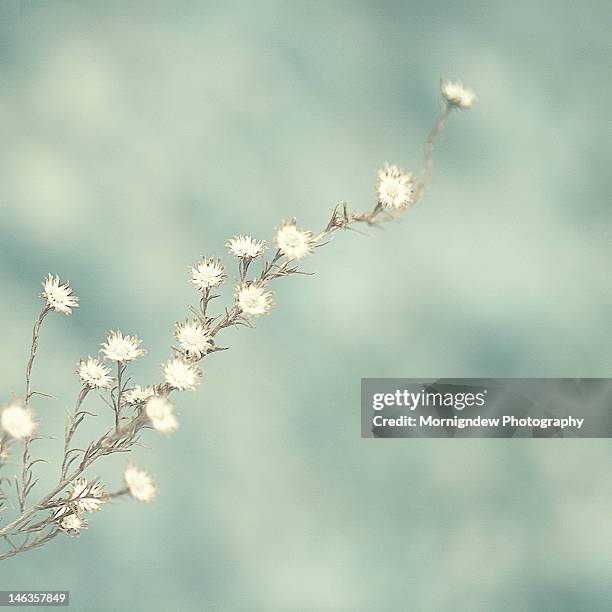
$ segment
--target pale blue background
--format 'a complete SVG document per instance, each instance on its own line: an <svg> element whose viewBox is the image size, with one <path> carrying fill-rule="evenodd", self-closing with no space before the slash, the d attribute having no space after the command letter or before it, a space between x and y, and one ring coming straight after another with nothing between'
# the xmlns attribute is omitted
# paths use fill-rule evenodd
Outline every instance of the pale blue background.
<svg viewBox="0 0 612 612"><path fill-rule="evenodd" d="M610 376L612 363L609 111L609 28L611 13L609 2L29 2L3 1L0 12L0 284L2 402L23 391L23 370L42 277L50 270L70 279L83 303L73 317L49 316L35 372L36 386L58 397L35 404L45 432L60 436L64 413L78 391L75 363L95 351L109 328L140 335L149 354L133 369L140 382L156 381L172 340L172 327L196 296L187 283L187 268L202 254L224 254L224 241L238 231L269 239L280 220L296 215L304 226L321 227L335 203L345 198L359 210L372 204L375 169L386 160L417 170L422 142L436 115L440 76L458 76L477 90L480 100L476 110L453 117L437 149L433 183L424 200L402 223L383 232L341 235L303 266L317 275L283 280L275 286L276 309L253 330L229 330L225 337L232 349L207 361L202 388L178 398L182 428L169 439L149 435L134 459L156 474L161 491L154 506L123 502L94 516L80 540L60 538L47 547L1 564L1 588L70 588L75 610L607 610L611 608L612 486L610 441L456 440L360 440L360 377ZM91 472L117 488L125 457ZM41 452L58 459L58 441L38 443ZM94 401L89 406L109 421L108 410ZM39 471L49 481L54 464Z"/></svg>

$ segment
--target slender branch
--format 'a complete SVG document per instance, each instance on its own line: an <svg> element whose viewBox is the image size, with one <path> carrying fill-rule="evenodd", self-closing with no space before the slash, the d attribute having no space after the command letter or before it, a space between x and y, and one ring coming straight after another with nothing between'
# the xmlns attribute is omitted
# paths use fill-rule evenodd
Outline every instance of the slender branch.
<svg viewBox="0 0 612 612"><path fill-rule="evenodd" d="M85 384L80 391L76 401L73 413L66 427L64 445L64 451L61 469L60 482L65 479L66 474L69 464L69 447L73 437L78 427L84 419L86 413L80 413L80 407L91 389Z"/></svg>
<svg viewBox="0 0 612 612"><path fill-rule="evenodd" d="M433 166L433 151L435 142L444 128L452 110L456 107L445 101L443 110L440 113L434 126L426 139L424 146L424 150L423 167L420 179L417 186L414 200L418 201L423 194L432 174Z"/></svg>
<svg viewBox="0 0 612 612"><path fill-rule="evenodd" d="M4 536L5 541L11 544L12 548L10 551L4 553L0 553L0 560L3 560L45 544L55 537L59 533L59 529L53 527L49 533L40 536L30 543L25 543L20 546L15 545L7 536Z"/></svg>
<svg viewBox="0 0 612 612"><path fill-rule="evenodd" d="M40 313L33 327L32 336L32 340L29 358L26 367L26 372L25 376L26 382L25 395L24 402L26 406L30 406L30 401L33 394L31 390L32 370L38 348L41 328L46 315L52 310L46 303ZM30 489L31 475L30 469L31 465L29 461L29 451L32 438L28 436L24 440L24 445L22 469L22 475L21 490L19 496L19 502L20 510L23 511L28 493Z"/></svg>
<svg viewBox="0 0 612 612"><path fill-rule="evenodd" d="M111 499L124 496L129 494L129 489L126 487L116 491L108 494L108 498Z"/></svg>
<svg viewBox="0 0 612 612"><path fill-rule="evenodd" d="M115 428L118 433L120 429L121 414L122 408L121 399L122 401L123 386L122 377L126 369L126 365L118 361L117 364L117 391L114 408L115 414Z"/></svg>
<svg viewBox="0 0 612 612"><path fill-rule="evenodd" d="M8 434L5 433L0 436L0 469L8 458L9 438Z"/></svg>
<svg viewBox="0 0 612 612"><path fill-rule="evenodd" d="M37 320L34 325L32 335L32 341L30 353L26 368L26 389L24 401L26 405L28 405L32 394L31 389L31 375L34 361L37 353L41 327L44 319L51 309L48 305L45 305L42 310Z"/></svg>
<svg viewBox="0 0 612 612"><path fill-rule="evenodd" d="M331 218L323 230L316 235L313 241L321 244L317 246L324 246L329 243L324 241L334 232L341 229L351 229L354 224L363 223L374 225L395 220L405 211L397 211L389 212L377 202L371 212L349 213L347 203L341 203L334 208ZM454 107L450 104L445 103L425 141L423 159L423 169L415 190L414 203L418 201L422 196L431 176L433 168L433 150L435 142L445 126L451 111ZM277 250L271 261L264 263L258 282L265 283L277 278L298 272L297 268L288 268L289 262L285 261L279 268L278 262L282 257L281 251ZM210 334L213 338L223 329L236 324L240 318L240 309L234 304L212 329ZM241 265L240 272L241 282L245 279L245 270Z"/></svg>

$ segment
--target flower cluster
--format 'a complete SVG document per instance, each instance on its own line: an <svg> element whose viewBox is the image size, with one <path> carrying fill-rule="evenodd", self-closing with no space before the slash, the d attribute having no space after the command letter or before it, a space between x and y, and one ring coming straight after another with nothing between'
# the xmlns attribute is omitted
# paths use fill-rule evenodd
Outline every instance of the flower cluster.
<svg viewBox="0 0 612 612"><path fill-rule="evenodd" d="M199 291L205 291L221 284L226 277L225 271L219 260L203 258L196 266L191 268L191 281Z"/></svg>
<svg viewBox="0 0 612 612"><path fill-rule="evenodd" d="M190 321L192 322L176 323L175 336L179 344L181 352L188 358L192 357L199 360L208 352L213 348L213 340L204 325L197 321Z"/></svg>
<svg viewBox="0 0 612 612"><path fill-rule="evenodd" d="M157 489L151 476L146 471L142 470L135 466L130 464L126 468L124 472L124 481L129 494L136 500L148 503L153 501L157 493Z"/></svg>
<svg viewBox="0 0 612 612"><path fill-rule="evenodd" d="M443 79L441 82L441 87L442 95L449 104L459 108L466 109L472 108L477 99L476 95L474 91L464 86L461 81L455 80L449 80Z"/></svg>
<svg viewBox="0 0 612 612"><path fill-rule="evenodd" d="M97 512L108 499L108 495L103 485L97 481L89 484L87 480L83 478L78 478L73 481L69 498L62 505L58 506L53 515L53 519L57 522L60 529L70 535L78 536L81 529L87 528L88 524L83 515L87 513Z"/></svg>
<svg viewBox="0 0 612 612"><path fill-rule="evenodd" d="M63 507L58 510L54 516L54 518L58 523L61 530L70 535L75 536L80 535L80 530L88 528L88 523L82 515L72 510Z"/></svg>
<svg viewBox="0 0 612 612"><path fill-rule="evenodd" d="M174 405L168 400L166 396L153 396L146 402L145 409L146 414L154 428L158 431L166 434L174 432L178 427L178 423L174 411Z"/></svg>
<svg viewBox="0 0 612 612"><path fill-rule="evenodd" d="M265 291L265 285L256 282L252 283L246 283L238 286L236 294L236 300L237 306L241 313L251 316L258 316L269 312L273 304L272 294Z"/></svg>
<svg viewBox="0 0 612 612"><path fill-rule="evenodd" d="M315 245L314 235L311 231L297 228L297 222L294 218L291 222L283 222L276 232L275 241L280 252L288 259L303 259L306 255L313 254Z"/></svg>
<svg viewBox="0 0 612 612"><path fill-rule="evenodd" d="M226 244L231 254L240 259L253 259L258 257L263 254L266 247L266 241L259 241L249 236L239 235L229 240Z"/></svg>
<svg viewBox="0 0 612 612"><path fill-rule="evenodd" d="M80 360L78 371L79 376L84 385L92 389L96 388L103 389L109 388L112 384L113 378L110 376L111 370L98 360L89 356L87 361Z"/></svg>
<svg viewBox="0 0 612 612"><path fill-rule="evenodd" d="M384 208L404 209L408 207L414 202L415 184L416 180L413 174L403 172L398 166L392 165L388 165L378 171L376 186L379 204Z"/></svg>
<svg viewBox="0 0 612 612"><path fill-rule="evenodd" d="M155 390L152 386L148 386L142 387L139 385L135 385L133 388L126 392L124 396L124 400L129 404L136 405L143 404L149 399L155 395Z"/></svg>
<svg viewBox="0 0 612 612"><path fill-rule="evenodd" d="M36 427L36 423L31 409L25 407L20 403L16 402L4 408L0 414L0 424L3 431L14 439L19 440L31 437Z"/></svg>
<svg viewBox="0 0 612 612"><path fill-rule="evenodd" d="M68 282L61 284L59 275L54 276L49 273L47 278L43 282L43 297L46 301L48 308L68 315L72 313L72 309L78 307L80 299L72 294L72 289Z"/></svg>
<svg viewBox="0 0 612 612"><path fill-rule="evenodd" d="M187 360L179 358L173 358L163 365L163 371L166 382L174 389L181 391L188 390L193 390L200 382L202 373L199 367Z"/></svg>
<svg viewBox="0 0 612 612"><path fill-rule="evenodd" d="M121 331L114 331L109 334L106 342L102 344L102 352L108 360L122 363L126 363L136 359L144 354L144 350L139 348L141 341L138 337L128 335L124 336Z"/></svg>

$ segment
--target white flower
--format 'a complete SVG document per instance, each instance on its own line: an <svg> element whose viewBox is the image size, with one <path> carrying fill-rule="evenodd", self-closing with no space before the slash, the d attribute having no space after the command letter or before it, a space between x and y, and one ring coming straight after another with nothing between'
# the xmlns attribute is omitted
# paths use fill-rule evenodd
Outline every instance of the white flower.
<svg viewBox="0 0 612 612"><path fill-rule="evenodd" d="M462 108L471 108L475 103L477 99L474 91L465 87L460 81L456 81L443 79L441 82L441 90L442 94L449 104Z"/></svg>
<svg viewBox="0 0 612 612"><path fill-rule="evenodd" d="M191 282L201 291L221 284L226 277L224 269L219 260L203 258L197 265L197 267L191 267Z"/></svg>
<svg viewBox="0 0 612 612"><path fill-rule="evenodd" d="M136 336L123 335L121 331L113 331L108 335L106 343L102 344L102 351L108 360L125 363L136 359L144 354L144 350L138 348L142 341Z"/></svg>
<svg viewBox="0 0 612 612"><path fill-rule="evenodd" d="M148 502L152 502L157 493L157 488L154 484L152 477L146 472L133 465L128 465L124 472L124 480L130 494L134 498L139 501Z"/></svg>
<svg viewBox="0 0 612 612"><path fill-rule="evenodd" d="M112 382L110 375L111 370L99 361L96 359L89 356L86 362L81 360L79 364L78 373L81 380L84 384L91 388L107 388L111 386Z"/></svg>
<svg viewBox="0 0 612 612"><path fill-rule="evenodd" d="M101 509L100 506L107 501L107 495L103 484L97 482L89 486L87 480L82 478L76 478L72 484L72 491L70 497L79 512L95 512Z"/></svg>
<svg viewBox="0 0 612 612"><path fill-rule="evenodd" d="M289 222L284 222L277 231L275 239L277 246L283 255L289 259L300 259L314 251L313 233L308 230L298 229L296 219Z"/></svg>
<svg viewBox="0 0 612 612"><path fill-rule="evenodd" d="M228 241L226 244L231 254L239 258L252 259L262 255L266 247L266 241L258 241L249 236L238 235Z"/></svg>
<svg viewBox="0 0 612 612"><path fill-rule="evenodd" d="M60 528L68 534L78 536L81 529L86 529L88 526L87 522L82 516L77 513L73 513L62 517L58 521Z"/></svg>
<svg viewBox="0 0 612 612"><path fill-rule="evenodd" d="M207 334L207 330L197 320L190 323L176 323L175 336L184 354L189 357L193 357L199 359L212 348L212 338Z"/></svg>
<svg viewBox="0 0 612 612"><path fill-rule="evenodd" d="M72 295L72 289L67 282L60 286L60 279L59 275L54 276L49 273L48 277L42 283L44 290L42 295L46 300L48 307L54 310L68 315L72 313L72 308L77 308L79 300L76 296Z"/></svg>
<svg viewBox="0 0 612 612"><path fill-rule="evenodd" d="M178 390L190 390L195 388L200 382L202 376L202 372L196 365L179 358L172 358L167 363L162 365L163 370L166 382L172 387Z"/></svg>
<svg viewBox="0 0 612 612"><path fill-rule="evenodd" d="M257 316L268 313L273 304L272 299L272 294L265 291L265 286L255 283L240 285L237 290L236 300L238 308L244 313L248 315Z"/></svg>
<svg viewBox="0 0 612 612"><path fill-rule="evenodd" d="M4 431L12 437L16 439L21 439L31 437L35 429L36 425L31 410L22 406L21 404L15 403L8 406L3 409L0 418L0 423Z"/></svg>
<svg viewBox="0 0 612 612"><path fill-rule="evenodd" d="M156 396L149 399L146 404L145 411L153 426L157 430L163 433L170 433L174 431L178 428L178 422L174 413L174 406L165 396Z"/></svg>
<svg viewBox="0 0 612 612"><path fill-rule="evenodd" d="M139 385L135 385L134 387L125 393L123 397L128 404L142 404L155 395L155 389L151 386L142 387Z"/></svg>
<svg viewBox="0 0 612 612"><path fill-rule="evenodd" d="M415 177L410 173L403 172L399 167L394 165L388 167L388 165L378 171L376 187L378 197L378 201L384 208L394 208L398 209L407 207L413 203L413 198L415 182Z"/></svg>

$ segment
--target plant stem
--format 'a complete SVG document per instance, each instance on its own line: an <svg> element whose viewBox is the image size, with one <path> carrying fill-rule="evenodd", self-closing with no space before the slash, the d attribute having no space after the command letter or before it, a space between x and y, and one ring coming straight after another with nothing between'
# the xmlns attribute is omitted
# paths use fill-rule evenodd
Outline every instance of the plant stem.
<svg viewBox="0 0 612 612"><path fill-rule="evenodd" d="M82 403L91 389L87 386L83 386L78 395L70 425L66 427L63 459L61 469L60 481L65 478L68 465L67 466L68 458L68 448L76 430L81 421L78 417L78 414Z"/></svg>
<svg viewBox="0 0 612 612"><path fill-rule="evenodd" d="M125 365L121 362L117 361L117 393L115 409L115 427L117 434L120 428L121 410L122 381L122 376L125 370Z"/></svg>
<svg viewBox="0 0 612 612"><path fill-rule="evenodd" d="M418 201L422 195L431 177L433 166L433 150L435 141L444 128L450 114L454 106L446 102L444 108L440 113L434 126L428 135L424 144L423 165L423 170L416 189L415 197L415 201Z"/></svg>
<svg viewBox="0 0 612 612"><path fill-rule="evenodd" d="M30 404L30 400L33 393L31 389L32 370L34 361L37 353L41 327L46 316L51 309L46 303L34 325L32 335L32 340L29 357L26 368L26 383L24 403L27 408ZM23 510L28 492L28 478L29 450L31 442L31 437L27 436L24 440L24 445L22 471L21 493L19 499L20 510Z"/></svg>
<svg viewBox="0 0 612 612"><path fill-rule="evenodd" d="M49 306L45 305L42 310L37 320L34 325L32 335L32 341L29 359L26 368L26 389L24 401L26 405L28 405L32 394L31 389L31 376L33 364L37 353L41 327L44 319L51 309Z"/></svg>

